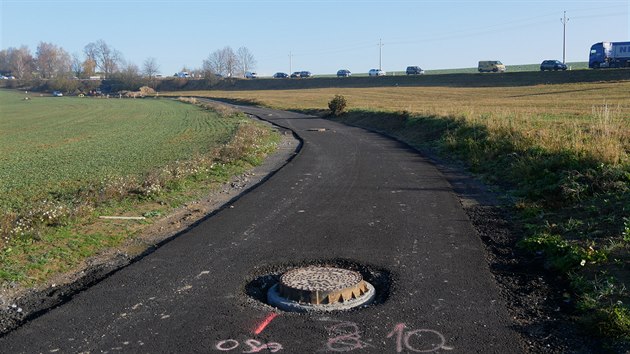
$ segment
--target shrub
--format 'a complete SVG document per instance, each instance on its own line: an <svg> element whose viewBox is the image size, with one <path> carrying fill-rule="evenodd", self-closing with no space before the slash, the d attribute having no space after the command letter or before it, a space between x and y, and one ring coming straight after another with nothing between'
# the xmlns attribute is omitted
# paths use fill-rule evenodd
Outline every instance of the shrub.
<svg viewBox="0 0 630 354"><path fill-rule="evenodd" d="M142 95L144 96L155 95L156 91L152 88L147 86L141 86L139 90Z"/></svg>
<svg viewBox="0 0 630 354"><path fill-rule="evenodd" d="M340 95L335 95L333 99L328 103L328 106L330 110L332 115L337 116L338 116L344 113L346 109L347 103L346 99L344 96Z"/></svg>

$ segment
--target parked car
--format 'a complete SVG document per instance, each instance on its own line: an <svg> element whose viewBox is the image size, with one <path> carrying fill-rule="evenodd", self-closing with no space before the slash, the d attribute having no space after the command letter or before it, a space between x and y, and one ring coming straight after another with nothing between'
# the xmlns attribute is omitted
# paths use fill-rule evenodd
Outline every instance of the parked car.
<svg viewBox="0 0 630 354"><path fill-rule="evenodd" d="M424 70L423 70L418 66L408 66L406 69L406 74L409 75L422 75L424 74Z"/></svg>
<svg viewBox="0 0 630 354"><path fill-rule="evenodd" d="M385 76L386 74L386 72L380 69L372 69L368 71L369 76Z"/></svg>
<svg viewBox="0 0 630 354"><path fill-rule="evenodd" d="M300 73L300 77L303 78L308 78L313 76L313 74L309 71L301 71Z"/></svg>
<svg viewBox="0 0 630 354"><path fill-rule="evenodd" d="M289 76L289 75L283 72L278 72L273 75L273 78L288 78Z"/></svg>
<svg viewBox="0 0 630 354"><path fill-rule="evenodd" d="M245 74L245 78L252 79L254 79L258 77L257 73L253 72L246 72Z"/></svg>
<svg viewBox="0 0 630 354"><path fill-rule="evenodd" d="M53 91L52 95L55 97L62 97L63 95L64 94L60 91Z"/></svg>
<svg viewBox="0 0 630 354"><path fill-rule="evenodd" d="M551 70L555 71L560 70L567 70L567 65L558 60L545 60L541 63L540 68L540 70L543 71L547 70L551 71Z"/></svg>
<svg viewBox="0 0 630 354"><path fill-rule="evenodd" d="M297 72L293 72L290 76L290 78L300 78L301 76L301 72L299 71L295 71Z"/></svg>
<svg viewBox="0 0 630 354"><path fill-rule="evenodd" d="M351 76L351 72L349 70L345 69L340 69L342 70L338 70L337 75L337 77L349 77Z"/></svg>

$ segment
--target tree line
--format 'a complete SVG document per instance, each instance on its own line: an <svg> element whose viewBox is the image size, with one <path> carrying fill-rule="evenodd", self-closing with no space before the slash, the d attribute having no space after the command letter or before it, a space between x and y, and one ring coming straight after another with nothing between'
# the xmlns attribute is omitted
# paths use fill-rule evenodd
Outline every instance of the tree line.
<svg viewBox="0 0 630 354"><path fill-rule="evenodd" d="M84 46L82 55L77 53L71 54L61 47L51 43L40 42L33 54L27 46L13 47L0 50L0 74L7 76L12 76L22 81L37 80L63 81L81 79L96 79L115 80L125 83L125 86L150 85L159 74L160 68L156 58L150 57L144 60L141 68L130 62L125 61L122 53L101 39ZM241 47L234 51L230 46L211 52L200 68L190 69L183 67L181 71L193 73L195 77L214 79L220 76L225 77L244 76L246 72L254 69L256 61L252 53L245 47Z"/></svg>

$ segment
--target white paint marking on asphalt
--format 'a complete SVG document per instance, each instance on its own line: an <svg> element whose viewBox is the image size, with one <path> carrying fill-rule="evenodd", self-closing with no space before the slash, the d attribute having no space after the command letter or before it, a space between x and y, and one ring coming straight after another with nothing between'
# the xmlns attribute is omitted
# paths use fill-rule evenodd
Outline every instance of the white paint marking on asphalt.
<svg viewBox="0 0 630 354"><path fill-rule="evenodd" d="M187 290L191 289L193 287L190 285L186 285L176 290L176 292L180 293Z"/></svg>
<svg viewBox="0 0 630 354"><path fill-rule="evenodd" d="M211 272L206 270L201 272L195 277L198 278L199 278L204 275L211 274L209 273Z"/></svg>

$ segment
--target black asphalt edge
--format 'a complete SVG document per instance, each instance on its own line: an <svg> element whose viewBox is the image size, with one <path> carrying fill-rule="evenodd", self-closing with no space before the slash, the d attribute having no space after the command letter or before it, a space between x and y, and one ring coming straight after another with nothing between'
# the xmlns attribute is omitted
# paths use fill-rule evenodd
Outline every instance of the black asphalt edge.
<svg viewBox="0 0 630 354"><path fill-rule="evenodd" d="M44 289L36 289L28 290L17 298L4 299L0 297L0 338L30 321L70 301L74 296L91 287L126 267L141 260L154 252L159 248L193 229L201 223L225 209L250 192L265 182L298 156L303 146L303 140L291 129L278 125L254 115L248 114L253 119L261 121L274 127L283 133L290 132L297 145L292 152L284 152L283 157L279 158L283 163L276 162L273 167L269 168L261 179L247 187L203 217L182 230L149 247L143 252L135 256L119 253L106 261L89 267L76 274L77 278L70 283L61 285L51 286ZM251 170L255 171L263 169L266 163ZM267 161L275 155L283 153L281 150L266 159Z"/></svg>

